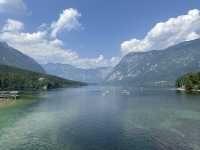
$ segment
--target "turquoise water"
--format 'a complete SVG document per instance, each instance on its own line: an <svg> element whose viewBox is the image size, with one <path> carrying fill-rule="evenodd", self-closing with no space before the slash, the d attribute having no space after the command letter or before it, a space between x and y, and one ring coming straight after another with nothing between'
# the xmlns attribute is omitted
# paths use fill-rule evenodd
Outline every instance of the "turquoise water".
<svg viewBox="0 0 200 150"><path fill-rule="evenodd" d="M0 150L191 150L200 150L200 95L190 95L178 93L172 89L154 89L118 87L89 86L87 87L65 89L47 92L42 94L41 99L38 103L19 109L8 110L2 114L0 110Z"/></svg>

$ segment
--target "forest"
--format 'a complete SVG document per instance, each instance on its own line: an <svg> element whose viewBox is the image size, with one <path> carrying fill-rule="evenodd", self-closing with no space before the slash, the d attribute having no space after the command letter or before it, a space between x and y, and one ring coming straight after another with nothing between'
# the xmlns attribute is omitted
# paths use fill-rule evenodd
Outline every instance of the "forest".
<svg viewBox="0 0 200 150"><path fill-rule="evenodd" d="M9 66L4 65L0 65L0 90L20 90L18 91L25 90L45 90L57 88L61 88L71 86L81 86L86 85L86 83L75 81L68 80L60 78L55 76L39 73L25 70Z"/></svg>

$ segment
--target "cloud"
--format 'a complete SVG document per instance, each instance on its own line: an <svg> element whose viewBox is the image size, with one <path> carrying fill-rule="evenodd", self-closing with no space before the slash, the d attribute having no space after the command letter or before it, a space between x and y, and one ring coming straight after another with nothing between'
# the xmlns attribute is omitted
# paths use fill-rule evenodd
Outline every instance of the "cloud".
<svg viewBox="0 0 200 150"><path fill-rule="evenodd" d="M69 31L73 30L74 29L78 29L81 25L78 19L81 15L76 9L70 8L65 10L64 10L62 14L60 14L59 18L55 23L54 21L51 25L52 31L51 35L53 36L51 37L56 37L58 33L65 29Z"/></svg>
<svg viewBox="0 0 200 150"><path fill-rule="evenodd" d="M27 7L23 0L0 0L0 13L6 13L19 14L26 13L27 11Z"/></svg>
<svg viewBox="0 0 200 150"><path fill-rule="evenodd" d="M103 55L99 55L98 57L94 58L82 58L73 50L64 47L64 41L56 37L52 37L51 35L55 28L48 27L48 24L43 24L37 28L38 29L34 32L25 32L23 31L24 27L24 23L21 22L16 20L10 19L8 19L2 29L0 33L0 40L6 42L13 47L17 49L23 53L32 57L37 61L42 64L49 63L55 63L70 64L78 67L85 68L93 68L107 66L111 66L115 65L116 62L114 58L110 59L106 59ZM56 33L61 31L61 28L56 32ZM73 20L71 24L74 24ZM69 22L68 25L70 27ZM65 28L64 26L62 29Z"/></svg>
<svg viewBox="0 0 200 150"><path fill-rule="evenodd" d="M179 16L175 18L171 18L164 22L157 23L147 34L144 38L145 39L138 40L140 39L133 39L126 41L121 44L121 50L123 55L124 55L130 52L142 52L157 49L155 50L163 49L181 42L196 39L200 37L200 11L196 9L194 9L189 11L186 15Z"/></svg>
<svg viewBox="0 0 200 150"><path fill-rule="evenodd" d="M16 32L22 30L24 28L24 24L21 22L16 20L10 19L8 19L2 30L3 32L7 32L5 31L10 32Z"/></svg>
<svg viewBox="0 0 200 150"><path fill-rule="evenodd" d="M121 58L122 57L112 57L110 60L110 61L112 65L112 66L118 64L120 62Z"/></svg>

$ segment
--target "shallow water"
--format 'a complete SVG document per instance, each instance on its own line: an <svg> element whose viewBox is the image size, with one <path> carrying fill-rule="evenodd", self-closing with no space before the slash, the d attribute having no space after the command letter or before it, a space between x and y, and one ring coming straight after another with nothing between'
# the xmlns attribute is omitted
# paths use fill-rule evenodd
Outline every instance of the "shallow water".
<svg viewBox="0 0 200 150"><path fill-rule="evenodd" d="M154 89L118 87L89 86L87 87L65 89L53 91L42 94L41 100L36 104L21 109L11 110L0 114L0 150L191 150L200 150L200 95L189 95L178 93L172 89Z"/></svg>

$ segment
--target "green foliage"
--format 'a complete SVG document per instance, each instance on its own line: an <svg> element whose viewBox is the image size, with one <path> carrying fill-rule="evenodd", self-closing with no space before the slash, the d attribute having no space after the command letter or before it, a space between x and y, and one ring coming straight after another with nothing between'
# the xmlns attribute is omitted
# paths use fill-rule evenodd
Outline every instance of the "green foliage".
<svg viewBox="0 0 200 150"><path fill-rule="evenodd" d="M179 78L176 82L176 87L180 88L180 87L184 88L188 91L196 90L200 90L200 72L198 73L190 73L183 76Z"/></svg>
<svg viewBox="0 0 200 150"><path fill-rule="evenodd" d="M3 65L0 65L0 90L36 90L49 89L60 88L70 86L77 86L86 85L84 84L85 83L68 80L63 79L58 77L40 73L38 73L17 68Z"/></svg>

